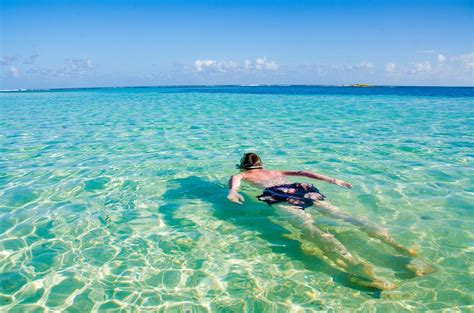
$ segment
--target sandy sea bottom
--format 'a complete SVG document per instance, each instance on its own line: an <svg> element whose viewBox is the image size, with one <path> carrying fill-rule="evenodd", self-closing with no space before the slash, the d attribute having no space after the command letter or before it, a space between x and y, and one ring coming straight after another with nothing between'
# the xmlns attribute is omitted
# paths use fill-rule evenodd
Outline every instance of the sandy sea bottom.
<svg viewBox="0 0 474 313"><path fill-rule="evenodd" d="M371 94L329 94L300 95L235 93L163 92L159 89L116 89L0 94L0 310L6 312L85 311L236 311L275 312L324 311L419 311L451 308L472 309L473 219L473 156L474 114L472 97L457 97ZM315 183L334 205L355 216L364 216L388 228L395 238L407 246L419 246L419 258L437 269L428 276L416 277L404 267L406 258L354 227L308 209L318 227L332 234L354 254L375 265L377 274L400 285L396 290L382 292L354 285L343 271L329 264L313 242L279 215L276 209L256 200L259 190L243 185L245 204L240 206L226 201L226 183L242 153L248 151L259 152L267 168L312 170L351 182L355 187L350 190L320 182Z"/></svg>

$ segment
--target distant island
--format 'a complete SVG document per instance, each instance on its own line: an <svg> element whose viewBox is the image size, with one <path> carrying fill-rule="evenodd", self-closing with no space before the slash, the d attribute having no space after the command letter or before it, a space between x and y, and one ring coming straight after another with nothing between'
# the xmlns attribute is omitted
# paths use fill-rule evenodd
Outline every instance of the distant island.
<svg viewBox="0 0 474 313"><path fill-rule="evenodd" d="M362 84L359 83L350 85L348 86L352 87L373 87L373 85L366 84Z"/></svg>

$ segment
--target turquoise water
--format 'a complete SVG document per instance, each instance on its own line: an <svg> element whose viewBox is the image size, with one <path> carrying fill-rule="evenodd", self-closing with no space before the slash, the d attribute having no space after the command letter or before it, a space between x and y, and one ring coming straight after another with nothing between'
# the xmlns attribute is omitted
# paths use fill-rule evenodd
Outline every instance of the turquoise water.
<svg viewBox="0 0 474 313"><path fill-rule="evenodd" d="M451 308L472 309L473 219L474 93L472 88L408 88L233 87L95 89L10 93L0 93L0 310L8 312L38 312L55 310L68 312L105 311L251 311L259 312L354 311L419 311ZM245 204L240 206L226 201L226 184L242 154L249 151L259 152L267 168L311 170L348 181L355 187L349 190L321 182L315 183L334 205L355 216L363 216L388 228L394 237L406 246L419 246L419 259L436 267L434 273L418 278L405 269L406 258L354 227L307 209L317 226L335 236L353 253L375 265L377 274L397 283L398 289L382 292L352 284L344 271L330 265L310 240L283 220L276 209L256 200L259 190L244 184Z"/></svg>

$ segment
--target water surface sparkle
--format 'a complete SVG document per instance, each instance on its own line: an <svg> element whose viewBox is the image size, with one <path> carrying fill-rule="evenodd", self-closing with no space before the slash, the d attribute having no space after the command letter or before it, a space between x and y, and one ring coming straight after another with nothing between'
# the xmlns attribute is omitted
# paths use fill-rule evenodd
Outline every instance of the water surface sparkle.
<svg viewBox="0 0 474 313"><path fill-rule="evenodd" d="M78 312L93 310L215 311L222 309L272 312L334 310L369 310L416 311L473 306L472 279L468 272L473 263L473 193L474 101L472 89L372 89L299 89L295 87L249 87L181 88L166 88L73 90L0 94L0 310L12 312L59 310ZM420 247L419 257L436 267L436 273L415 278L403 266L405 259L389 248L349 225L327 218L308 208L319 227L332 234L360 257L376 265L378 274L399 284L397 289L380 293L351 284L345 273L328 265L314 244L289 225L270 207L256 200L257 190L243 185L246 204L239 206L226 201L226 183L242 153L248 151L260 153L267 168L311 170L351 182L355 187L349 190L320 182L316 184L332 203L350 214L369 217L372 221L385 225L402 244Z"/></svg>

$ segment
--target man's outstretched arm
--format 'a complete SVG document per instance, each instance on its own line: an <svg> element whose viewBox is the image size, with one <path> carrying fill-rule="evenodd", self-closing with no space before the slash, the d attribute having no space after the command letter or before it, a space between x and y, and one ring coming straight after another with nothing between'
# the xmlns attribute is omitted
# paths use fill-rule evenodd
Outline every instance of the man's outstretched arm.
<svg viewBox="0 0 474 313"><path fill-rule="evenodd" d="M245 201L244 200L243 196L238 193L238 189L239 189L241 183L242 175L238 174L238 175L231 176L228 183L229 191L227 198L231 201L236 203L241 204Z"/></svg>
<svg viewBox="0 0 474 313"><path fill-rule="evenodd" d="M282 171L282 174L288 176L295 176L306 177L323 181L341 186L347 188L352 188L351 184L344 181L333 178L320 174L307 171Z"/></svg>

